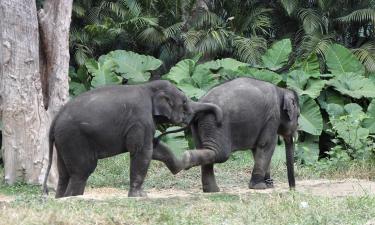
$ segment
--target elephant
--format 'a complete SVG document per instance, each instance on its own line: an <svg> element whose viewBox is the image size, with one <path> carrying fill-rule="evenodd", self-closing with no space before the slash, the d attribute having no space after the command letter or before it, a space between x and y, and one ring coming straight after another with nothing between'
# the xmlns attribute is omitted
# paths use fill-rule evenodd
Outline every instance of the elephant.
<svg viewBox="0 0 375 225"><path fill-rule="evenodd" d="M264 189L273 187L273 182L270 175L270 162L276 145L278 134L284 138L286 154L288 181L291 189L295 188L295 183L293 161L294 147L293 138L298 126L298 118L300 114L298 97L295 91L282 88L267 82L247 77L243 77L228 81L213 88L198 101L202 103L208 103L215 104L221 108L223 112L223 118L221 124L215 123L213 116L209 114L202 114L198 113L190 125L194 142L196 146L197 150L189 150L184 152L180 164L175 166L181 169L188 169L195 166L201 166L201 175L203 192L216 192L220 191L215 179L214 168L215 163L224 163L234 151L248 149L252 149L254 160L254 166L249 184L249 189Z"/></svg>
<svg viewBox="0 0 375 225"><path fill-rule="evenodd" d="M187 124L196 113L213 113L219 124L222 118L222 110L214 104L193 102L187 96L168 81L159 80L137 85L116 85L101 87L84 93L72 99L60 109L51 124L49 135L49 161L43 185L43 192L48 195L47 180L52 162L53 146L55 146L57 154L57 167L59 176L55 198L79 195L83 194L88 177L96 168L98 159L109 157L126 152L130 152L130 188L128 194L129 198L147 196L142 187L151 159L162 161L175 174L181 169L175 166L181 164L172 153L161 144L154 148L153 143L156 124L164 123Z"/></svg>

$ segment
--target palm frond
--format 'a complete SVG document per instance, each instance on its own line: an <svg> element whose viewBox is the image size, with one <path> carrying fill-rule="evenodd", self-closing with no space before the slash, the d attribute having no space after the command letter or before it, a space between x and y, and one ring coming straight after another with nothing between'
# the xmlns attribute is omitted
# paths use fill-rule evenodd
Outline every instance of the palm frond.
<svg viewBox="0 0 375 225"><path fill-rule="evenodd" d="M234 36L232 41L233 47L234 52L233 53L236 58L241 61L244 62L254 65L259 64L261 57L261 55L263 55L267 48L267 42L264 38L256 36L253 36L249 38L247 38L240 36Z"/></svg>
<svg viewBox="0 0 375 225"><path fill-rule="evenodd" d="M317 32L324 33L325 29L327 26L325 23L324 17L315 9L311 8L300 8L298 13L298 17L299 17L303 24L303 27L306 33L312 33Z"/></svg>
<svg viewBox="0 0 375 225"><path fill-rule="evenodd" d="M197 28L203 28L219 26L223 26L225 23L225 21L220 17L214 13L209 11L204 10L206 11L201 11L196 18L193 18L193 26Z"/></svg>
<svg viewBox="0 0 375 225"><path fill-rule="evenodd" d="M149 27L140 32L137 38L147 45L155 46L159 46L166 41L167 38L166 37L161 29L156 27Z"/></svg>
<svg viewBox="0 0 375 225"><path fill-rule="evenodd" d="M306 34L302 39L299 49L298 55L299 55L303 58L307 57L313 53L315 53L322 56L326 55L328 49L331 44L332 44L334 37L333 35L323 35L316 33L314 34Z"/></svg>
<svg viewBox="0 0 375 225"><path fill-rule="evenodd" d="M354 54L361 62L365 67L367 71L371 73L375 72L375 42L367 42L358 48L352 50Z"/></svg>
<svg viewBox="0 0 375 225"><path fill-rule="evenodd" d="M174 38L180 33L181 33L182 28L184 25L183 21L178 23L174 24L164 29L163 32L166 38Z"/></svg>
<svg viewBox="0 0 375 225"><path fill-rule="evenodd" d="M83 6L75 2L73 2L72 11L73 15L78 16L76 17L81 17L85 16L86 10Z"/></svg>
<svg viewBox="0 0 375 225"><path fill-rule="evenodd" d="M272 24L269 12L273 11L272 10L272 9L261 7L256 7L251 10L249 15L246 18L244 22L241 30L245 31L246 30L250 31L252 34L256 34L258 30L262 32L260 33L266 34L268 33L268 29L273 25L270 24Z"/></svg>
<svg viewBox="0 0 375 225"><path fill-rule="evenodd" d="M295 11L297 8L299 4L299 1L297 0L281 0L281 3L284 9L287 11L288 15L292 15Z"/></svg>
<svg viewBox="0 0 375 225"><path fill-rule="evenodd" d="M351 23L355 22L360 23L370 22L375 23L375 9L367 8L363 9L356 10L345 16L337 18L336 20L343 23Z"/></svg>
<svg viewBox="0 0 375 225"><path fill-rule="evenodd" d="M142 8L140 4L138 4L137 0L120 0L121 4L127 7L133 16L136 17L140 16L142 12Z"/></svg>

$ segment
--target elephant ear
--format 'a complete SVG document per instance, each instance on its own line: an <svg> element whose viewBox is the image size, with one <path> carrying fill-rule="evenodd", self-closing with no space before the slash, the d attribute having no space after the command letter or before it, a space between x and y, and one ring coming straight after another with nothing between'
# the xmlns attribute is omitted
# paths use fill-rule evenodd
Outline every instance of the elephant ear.
<svg viewBox="0 0 375 225"><path fill-rule="evenodd" d="M171 106L169 102L170 101L168 97L163 91L156 93L156 95L152 98L153 106L153 115L156 116L162 116L168 118L170 121L172 114L172 110Z"/></svg>
<svg viewBox="0 0 375 225"><path fill-rule="evenodd" d="M290 121L296 121L298 118L298 103L295 95L285 94L284 96L283 105L283 109L286 113L287 114Z"/></svg>

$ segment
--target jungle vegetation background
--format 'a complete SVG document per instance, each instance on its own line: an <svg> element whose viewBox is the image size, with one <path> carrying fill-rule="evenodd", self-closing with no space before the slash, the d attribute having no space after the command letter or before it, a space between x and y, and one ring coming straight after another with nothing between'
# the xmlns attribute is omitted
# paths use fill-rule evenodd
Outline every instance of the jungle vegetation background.
<svg viewBox="0 0 375 225"><path fill-rule="evenodd" d="M299 141L296 156L299 162L308 165L316 164L319 156L335 164L344 161L374 159L375 109L375 30L375 0L350 1L316 0L275 0L265 1L243 0L206 0L188 1L134 0L98 1L81 0L74 1L70 37L70 92L73 96L90 89L103 85L115 83L138 83L154 79L168 79L174 83L195 101L214 85L229 79L242 76L248 76L268 81L280 86L296 90L300 97L301 111ZM176 148L188 148L188 142L182 133L164 140Z"/></svg>
<svg viewBox="0 0 375 225"><path fill-rule="evenodd" d="M71 98L91 89L108 84L130 84L146 82L151 79L168 79L195 101L213 86L230 79L243 76L253 77L295 90L300 97L301 109L300 125L296 153L296 175L298 181L317 179L345 179L349 177L373 180L375 175L374 157L375 149L375 0L230 0L74 0L69 37L69 92ZM0 184L0 224L156 224L272 224L276 222L280 224L364 224L375 216L375 200L371 192L358 196L318 196L303 192L234 193L200 194L199 167L172 176L162 163L152 162L145 184L145 190L154 193L161 189L169 191L183 190L193 192L189 197L183 198L177 196L169 198L133 199L124 198L129 184L129 156L125 154L101 160L88 182L88 191L111 193L117 191L121 193L108 199L96 200L71 199L63 200L44 199L40 197L40 186L22 183L38 183L43 175L43 169L32 170L29 181L24 166L34 164L29 155L15 159L13 171L18 171L11 186ZM219 185L224 191L236 188L245 189L251 172L252 158L248 151L234 153L228 161L215 167ZM46 85L51 89L37 95L40 115L52 117L57 109L66 101L68 81L61 76ZM68 10L71 0L36 0L37 9L47 12L47 26L38 26L42 31L67 16L61 8ZM8 138L7 147L24 148L27 154L44 150L37 158L42 160L48 150L39 144L47 137L35 135L23 142L24 135ZM37 29L36 9L29 11L30 5L27 1L17 5L15 1L5 0L0 2L0 11L13 3L8 15L25 15L23 20L16 19L15 24L33 22L31 27ZM286 181L284 149L281 145L276 148L271 170L277 186ZM188 133L178 133L162 139L179 155L183 151L192 147ZM46 41L42 33L42 43L47 43L50 49L57 49L55 56L64 55L64 49L55 47L64 45L64 40L52 39ZM23 83L19 90L25 100L33 94L24 90L35 91L34 84ZM4 104L6 99L0 82L0 116L4 120ZM31 74L27 79L32 82L45 79L42 68L40 73ZM39 126L46 134L50 117ZM16 123L9 119L16 119L8 112L7 127ZM21 120L16 131L28 131ZM25 73L7 80L24 80ZM0 49L4 50L9 45L2 43ZM0 174L6 174L6 169L0 168ZM25 42L21 47L26 49L30 45ZM0 30L0 41L4 36L4 31ZM160 131L173 128L159 127ZM59 101L54 101L54 96L60 97ZM16 115L29 112L21 110ZM56 32L60 34L61 30L48 29ZM40 66L37 62L31 70ZM63 63L54 66L64 68ZM7 100L16 100L13 95ZM47 108L53 109L45 115ZM44 21L39 16L39 24ZM5 19L0 24L3 28ZM47 63L52 59L47 57Z"/></svg>

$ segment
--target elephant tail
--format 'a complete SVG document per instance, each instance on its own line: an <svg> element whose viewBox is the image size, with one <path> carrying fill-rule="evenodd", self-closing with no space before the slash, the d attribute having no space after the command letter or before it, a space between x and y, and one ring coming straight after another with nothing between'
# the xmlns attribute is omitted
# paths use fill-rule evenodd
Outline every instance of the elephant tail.
<svg viewBox="0 0 375 225"><path fill-rule="evenodd" d="M287 136L289 137L284 137L286 153L287 172L288 177L288 181L290 189L294 189L295 187L294 165L294 148L293 137L291 136Z"/></svg>
<svg viewBox="0 0 375 225"><path fill-rule="evenodd" d="M218 125L221 125L223 118L223 112L221 108L217 105L212 103L192 102L189 104L191 104L193 111L194 115L197 113L207 111L213 112L215 115L216 121Z"/></svg>
<svg viewBox="0 0 375 225"><path fill-rule="evenodd" d="M46 172L43 183L43 195L48 195L48 189L47 182L50 170L52 165L53 149L55 139L54 136L54 130L55 120L57 119L54 119L51 124L51 126L49 132L49 155L48 164Z"/></svg>

